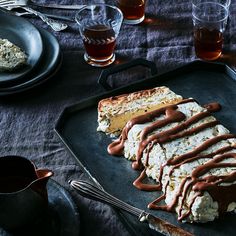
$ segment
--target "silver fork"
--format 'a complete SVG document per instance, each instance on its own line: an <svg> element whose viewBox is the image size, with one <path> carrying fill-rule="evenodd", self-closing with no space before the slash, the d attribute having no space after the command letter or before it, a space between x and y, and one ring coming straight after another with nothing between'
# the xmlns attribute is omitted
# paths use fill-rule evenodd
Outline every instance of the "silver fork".
<svg viewBox="0 0 236 236"><path fill-rule="evenodd" d="M47 24L55 31L60 31L65 30L68 26L67 24L54 20L48 17L42 13L33 9L29 7L24 3L24 6L23 3L24 0L0 0L0 7L10 10L14 8L21 8L28 12L33 14L39 17L40 18ZM20 4L21 2L21 5L14 5L18 2Z"/></svg>
<svg viewBox="0 0 236 236"><path fill-rule="evenodd" d="M5 6L10 6L10 5L14 6L12 5L17 6L24 6L28 5L37 6L41 6L36 3L30 0L0 0L0 5Z"/></svg>
<svg viewBox="0 0 236 236"><path fill-rule="evenodd" d="M32 13L28 12L24 11L26 10L20 11L22 10L18 11L16 6L16 8L10 7L13 9L9 10L6 8L0 8L0 11L3 11L5 13L9 13L13 15L20 16L26 16L31 15L29 16L33 15ZM67 16L57 15L52 14L44 13L47 17L56 19L63 20L67 21L74 22L74 18L73 20L72 18Z"/></svg>
<svg viewBox="0 0 236 236"><path fill-rule="evenodd" d="M72 5L54 4L40 4L35 2L31 0L0 0L0 3L4 4L8 4L22 6L26 6L24 5L30 6L34 6L46 8L54 8L61 9L74 10L78 10L85 6L85 5L80 4L78 5Z"/></svg>
<svg viewBox="0 0 236 236"><path fill-rule="evenodd" d="M71 186L80 192L80 193L86 197L104 202L109 204L115 207L123 210L138 217L141 222L146 222L148 223L150 228L167 236L194 236L194 235L176 226L171 224L168 222L154 216L142 210L128 204L113 196L102 189L99 188L85 181L77 181L73 180L69 182Z"/></svg>

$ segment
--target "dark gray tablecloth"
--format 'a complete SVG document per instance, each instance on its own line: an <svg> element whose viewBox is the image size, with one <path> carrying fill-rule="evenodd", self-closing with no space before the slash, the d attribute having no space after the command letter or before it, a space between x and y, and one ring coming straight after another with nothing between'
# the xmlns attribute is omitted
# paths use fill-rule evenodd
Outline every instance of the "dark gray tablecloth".
<svg viewBox="0 0 236 236"><path fill-rule="evenodd" d="M79 209L81 225L81 235L129 235L125 225L118 217L112 208L100 203L88 200L78 195L68 186L68 180L74 178L89 178L81 169L59 139L54 131L55 124L60 114L66 106L76 103L82 99L103 92L102 88L96 83L101 69L91 67L84 62L83 57L84 50L76 23L70 22L68 30L58 33L53 32L47 25L35 18L27 18L37 26L45 28L56 36L60 44L63 54L63 62L60 70L54 78L43 86L20 96L14 97L1 98L0 105L0 155L22 155L35 162L38 167L45 167L54 171L54 179L66 188L72 195ZM123 24L117 42L116 53L118 62L124 62L141 57L155 62L159 73L163 73L197 59L194 53L192 34L191 5L189 0L147 0L146 19L142 24L133 26ZM232 3L231 14L225 35L225 52L221 60L234 65L235 62L233 56L236 49L236 40L235 31L236 27L235 4ZM140 70L139 75L122 76L112 84L116 87L138 80L146 74L145 70ZM47 1L37 1L44 3L54 2L69 4L91 3L92 1L69 0ZM50 12L74 17L76 11L46 10Z"/></svg>

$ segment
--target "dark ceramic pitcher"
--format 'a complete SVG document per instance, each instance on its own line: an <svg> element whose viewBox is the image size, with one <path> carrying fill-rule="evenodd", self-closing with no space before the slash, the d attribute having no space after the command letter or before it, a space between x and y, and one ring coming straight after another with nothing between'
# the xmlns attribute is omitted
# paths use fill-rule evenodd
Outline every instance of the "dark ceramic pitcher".
<svg viewBox="0 0 236 236"><path fill-rule="evenodd" d="M21 228L33 223L39 220L43 217L46 212L48 201L47 191L46 186L48 179L53 175L52 171L45 169L36 169L35 165L30 161L24 157L16 156L7 156L5 157L0 157L0 227L10 230Z"/></svg>

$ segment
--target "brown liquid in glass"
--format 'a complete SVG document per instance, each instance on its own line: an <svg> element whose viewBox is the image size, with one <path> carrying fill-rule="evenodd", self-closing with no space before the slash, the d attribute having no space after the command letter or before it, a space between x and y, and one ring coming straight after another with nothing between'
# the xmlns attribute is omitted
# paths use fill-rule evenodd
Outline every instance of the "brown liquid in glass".
<svg viewBox="0 0 236 236"><path fill-rule="evenodd" d="M195 50L197 57L198 57L205 60L214 60L220 57L220 56L222 52L223 36L222 32L219 31L215 29L214 30L210 30L206 28L199 28L195 30L194 31L194 40Z"/></svg>
<svg viewBox="0 0 236 236"><path fill-rule="evenodd" d="M142 18L144 16L145 6L145 1L143 0L120 0L118 5L121 10L123 14L125 19L130 20L134 20Z"/></svg>
<svg viewBox="0 0 236 236"><path fill-rule="evenodd" d="M86 51L88 55L89 56L96 60L105 60L111 57L113 53L115 46L115 41L116 43L115 37L115 33L113 29L108 26L99 24L98 25L94 25L89 27L85 29L84 34L84 38L83 40Z"/></svg>

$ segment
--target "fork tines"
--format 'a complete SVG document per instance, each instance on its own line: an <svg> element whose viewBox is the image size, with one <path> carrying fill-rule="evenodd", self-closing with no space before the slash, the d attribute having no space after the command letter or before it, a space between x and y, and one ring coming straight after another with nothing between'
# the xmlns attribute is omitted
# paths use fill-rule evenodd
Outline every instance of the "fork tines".
<svg viewBox="0 0 236 236"><path fill-rule="evenodd" d="M0 7L5 7L10 6L15 4L16 5L17 5L16 2L12 0L13 1L9 0L0 0Z"/></svg>

